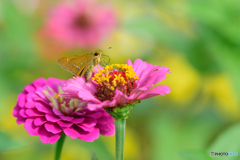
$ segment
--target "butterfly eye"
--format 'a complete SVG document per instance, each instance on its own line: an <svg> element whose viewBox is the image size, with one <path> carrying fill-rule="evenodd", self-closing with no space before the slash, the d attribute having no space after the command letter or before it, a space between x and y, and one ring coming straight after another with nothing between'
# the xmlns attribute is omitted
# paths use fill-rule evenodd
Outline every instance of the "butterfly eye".
<svg viewBox="0 0 240 160"><path fill-rule="evenodd" d="M95 51L94 56L98 56L100 54L96 52Z"/></svg>

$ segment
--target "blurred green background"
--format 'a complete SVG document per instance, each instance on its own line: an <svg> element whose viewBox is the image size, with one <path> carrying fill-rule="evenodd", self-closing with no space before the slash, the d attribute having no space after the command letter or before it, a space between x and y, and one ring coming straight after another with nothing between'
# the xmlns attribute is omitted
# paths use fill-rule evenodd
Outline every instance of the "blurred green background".
<svg viewBox="0 0 240 160"><path fill-rule="evenodd" d="M239 159L239 156L217 157L210 157L210 152L240 152L240 64L240 0L142 0L134 1L120 0L111 3L117 16L117 26L98 49L106 49L111 46L113 49L103 51L111 57L111 63L125 63L127 59L133 60L140 58L149 63L169 67L171 72L161 84L167 84L171 89L171 93L165 96L158 96L150 99L144 100L133 109L127 123L125 149L125 160L196 160L227 159L232 160ZM24 87L35 79L42 77L54 77L62 79L69 79L72 75L64 70L57 64L57 59L61 57L94 51L97 48L67 50L42 37L39 32L43 26L50 8L54 6L61 1L33 0L0 0L0 160L40 160L53 159L55 145L42 144L39 137L28 135L23 125L16 125L16 118L12 116L12 110L16 103L17 97ZM71 160L84 160L91 159L92 151L96 154L99 160L114 160L115 137L101 137L92 143L86 142L76 139L67 138L63 148L62 159Z"/></svg>

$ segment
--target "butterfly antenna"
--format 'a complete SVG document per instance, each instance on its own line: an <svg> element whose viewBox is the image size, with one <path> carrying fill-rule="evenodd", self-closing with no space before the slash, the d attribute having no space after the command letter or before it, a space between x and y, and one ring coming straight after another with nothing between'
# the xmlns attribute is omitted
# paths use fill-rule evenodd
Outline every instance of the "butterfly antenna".
<svg viewBox="0 0 240 160"><path fill-rule="evenodd" d="M106 55L103 54L103 56L104 56L108 57L109 61L107 62L107 66L108 65L110 61L110 57ZM104 60L106 61L105 58Z"/></svg>

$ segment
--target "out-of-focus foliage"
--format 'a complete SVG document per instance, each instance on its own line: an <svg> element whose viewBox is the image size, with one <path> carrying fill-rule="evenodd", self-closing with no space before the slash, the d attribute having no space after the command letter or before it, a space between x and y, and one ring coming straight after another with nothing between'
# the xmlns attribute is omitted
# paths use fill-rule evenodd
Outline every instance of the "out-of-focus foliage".
<svg viewBox="0 0 240 160"><path fill-rule="evenodd" d="M240 13L239 9L240 1L236 0L162 0L146 1L148 0L130 1L124 0L120 1L112 1L111 5L117 15L117 27L100 48L111 57L111 63L124 63L128 59L134 60L140 58L151 63L169 67L171 72L162 83L168 85L172 91L164 97L159 96L143 101L135 106L127 122L125 149L125 160L132 160L201 160L222 159L226 157L209 157L211 152L240 152L240 143L238 139L240 132L239 120L240 114L240 28ZM0 0L0 110L0 159L7 160L28 160L54 159L54 145L42 144L38 138L27 134L23 125L17 126L15 119L11 114L16 102L17 96L25 86L37 78L42 77L46 78L53 77L64 79L70 78L71 74L63 70L57 63L59 57L84 53L94 50L96 48L67 50L53 41L41 35L41 30L51 8L61 1L29 0ZM99 160L110 160L114 158L114 137L101 137L92 143L67 138L63 148L62 159L72 160L79 159L84 160L92 158L93 152ZM227 157L234 160L240 156ZM106 49L112 47L111 51Z"/></svg>

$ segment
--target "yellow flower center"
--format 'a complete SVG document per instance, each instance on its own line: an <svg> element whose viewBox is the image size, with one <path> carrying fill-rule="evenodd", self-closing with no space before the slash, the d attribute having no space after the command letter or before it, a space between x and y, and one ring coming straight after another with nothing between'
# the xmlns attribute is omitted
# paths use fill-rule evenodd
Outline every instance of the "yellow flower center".
<svg viewBox="0 0 240 160"><path fill-rule="evenodd" d="M139 79L132 67L132 66L125 64L111 64L113 65L108 65L103 68L96 73L92 79L93 82L98 85L98 90L96 94L95 92L95 97L102 101L107 100L112 100L115 94L115 90L117 89L121 91L125 94L129 96L131 91L137 87L136 80L138 80Z"/></svg>

